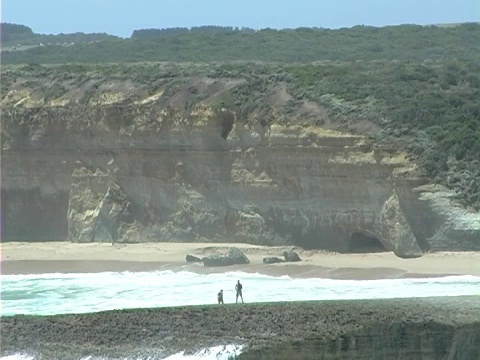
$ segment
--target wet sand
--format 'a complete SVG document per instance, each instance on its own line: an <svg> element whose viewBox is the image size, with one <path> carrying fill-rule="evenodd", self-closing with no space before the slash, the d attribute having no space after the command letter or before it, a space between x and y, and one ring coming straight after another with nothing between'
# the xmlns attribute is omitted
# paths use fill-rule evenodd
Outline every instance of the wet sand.
<svg viewBox="0 0 480 360"><path fill-rule="evenodd" d="M163 243L117 244L98 243L80 244L68 242L42 242L36 243L8 242L1 244L1 274L13 274L122 271L152 271L156 270L193 271L200 273L207 273L231 271L240 271L277 276L284 275L307 278L317 277L339 279L374 279L455 275L471 275L480 276L480 252L442 252L426 254L422 257L413 259L402 259L389 252L364 254L341 254L322 251L307 251L300 248L293 248L303 260L297 263L263 264L262 259L266 256L282 256L283 251L293 247L269 247L245 244L193 243ZM223 267L207 268L201 264L190 264L185 261L186 254L201 256L217 253L226 253L231 246L236 246L250 258L251 264Z"/></svg>

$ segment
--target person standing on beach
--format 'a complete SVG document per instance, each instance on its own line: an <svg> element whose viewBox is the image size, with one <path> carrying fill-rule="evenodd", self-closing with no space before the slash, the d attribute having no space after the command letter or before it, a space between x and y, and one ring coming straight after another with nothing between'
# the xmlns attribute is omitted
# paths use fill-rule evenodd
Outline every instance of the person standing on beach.
<svg viewBox="0 0 480 360"><path fill-rule="evenodd" d="M240 297L242 301L242 303L244 303L243 298L242 291L243 287L239 279L235 287L236 293L236 303L238 303L238 298Z"/></svg>
<svg viewBox="0 0 480 360"><path fill-rule="evenodd" d="M224 304L223 295L223 290L220 290L220 291L217 295L218 304Z"/></svg>

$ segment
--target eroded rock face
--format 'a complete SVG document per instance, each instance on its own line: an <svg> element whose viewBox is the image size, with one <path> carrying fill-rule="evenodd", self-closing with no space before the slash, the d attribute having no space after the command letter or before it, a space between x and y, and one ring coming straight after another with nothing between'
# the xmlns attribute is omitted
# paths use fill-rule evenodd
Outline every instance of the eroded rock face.
<svg viewBox="0 0 480 360"><path fill-rule="evenodd" d="M265 245L297 245L305 248L347 252L355 240L355 249L362 249L360 233L401 257L417 257L426 251L445 250L480 250L480 217L478 213L456 206L452 197L445 189L428 184L428 180L418 176L415 165L409 161L404 153L387 149L372 149L365 137L317 127L281 126L273 122L263 126L254 119L240 119L230 109L214 110L206 105L199 105L187 111L165 105L161 93L141 99L129 99L127 95L102 98L82 104L71 99L64 103L28 102L18 98L8 95L2 104L2 114L6 114L2 126L2 240L63 240L68 238L76 242L202 241L243 242ZM285 117L279 108L274 113Z"/></svg>
<svg viewBox="0 0 480 360"><path fill-rule="evenodd" d="M106 173L98 170L94 173L89 172L87 169L83 168L78 171L74 171L73 177L74 181L71 188L69 206L67 217L68 221L68 231L69 239L75 242L139 242L139 235L135 228L134 219L131 213L132 205L119 185L111 181ZM78 209L82 209L79 213Z"/></svg>
<svg viewBox="0 0 480 360"><path fill-rule="evenodd" d="M395 193L387 199L380 213L379 231L380 237L385 242L386 248L391 248L398 255L404 257L416 257L422 255L422 250L419 245L411 227L407 221L399 204L398 196Z"/></svg>

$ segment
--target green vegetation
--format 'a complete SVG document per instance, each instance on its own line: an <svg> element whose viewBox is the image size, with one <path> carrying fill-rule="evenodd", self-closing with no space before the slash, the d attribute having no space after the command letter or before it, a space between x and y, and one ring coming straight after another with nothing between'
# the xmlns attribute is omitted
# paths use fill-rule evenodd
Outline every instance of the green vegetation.
<svg viewBox="0 0 480 360"><path fill-rule="evenodd" d="M52 45L32 48L22 51L2 51L2 60L3 64L22 63L60 63L79 62L86 63L163 61L186 62L210 62L248 60L273 62L307 62L327 60L352 61L361 60L365 61L379 59L421 61L428 59L477 59L480 52L480 25L472 23L451 27L445 27L406 25L380 28L361 26L336 30L313 28L304 28L280 30L264 29L257 31L247 29L212 27L203 27L190 29L140 30L134 31L130 39L110 39L104 34L86 41L60 39L61 35L56 36L58 40L37 39L45 44L61 42L76 42L75 46L66 46ZM81 36L75 33L63 36ZM2 36L6 26L2 25ZM92 37L96 34L84 35ZM91 41L104 40L100 42Z"/></svg>
<svg viewBox="0 0 480 360"><path fill-rule="evenodd" d="M336 30L314 29L280 30L260 30L208 27L192 29L140 30L134 32L131 39L118 39L89 44L85 43L68 47L48 46L22 51L2 52L2 63L32 63L28 66L19 65L2 70L2 99L17 77L27 77L33 86L41 86L48 77L50 86L42 90L46 97L54 99L66 91L65 86L79 86L93 79L97 85L88 89L81 102L86 103L102 83L113 80L128 81L147 87L150 94L163 90L162 102L186 88L188 95L186 111L208 95L197 89L190 90L192 77L202 76L212 79L243 80L208 103L215 108L226 107L236 112L238 119L245 121L256 119L264 126L277 122L320 125L326 120L320 116L294 117L304 102L312 103L324 110L330 122L338 128L362 132L357 125L363 121L382 130L370 134L374 145L405 149L420 165L424 175L457 191L460 200L466 205L480 209L480 24L464 24L456 27L425 27L409 25L383 28L359 27ZM278 87L284 87L292 97L283 104L283 118L273 113L266 98ZM78 64L55 66L39 66L34 63L72 63ZM28 28L12 28L19 34L29 34ZM159 61L173 61L168 64ZM143 61L135 64L128 62Z"/></svg>
<svg viewBox="0 0 480 360"><path fill-rule="evenodd" d="M1 31L1 38L2 48L16 47L19 45L59 44L86 43L99 41L116 39L118 37L102 33L94 33L90 34L80 33L51 35L34 33L32 29L26 26L22 25L6 23L0 23Z"/></svg>
<svg viewBox="0 0 480 360"><path fill-rule="evenodd" d="M2 45L12 42L13 43L16 41L23 41L34 36L32 29L28 27L23 25L3 23L1 25L1 33L0 33Z"/></svg>
<svg viewBox="0 0 480 360"><path fill-rule="evenodd" d="M341 121L370 120L382 127L384 136L390 135L397 140L404 139L413 155L426 156L424 165L428 176L433 177L447 169L451 163L462 160L475 162L480 159L480 65L476 62L467 62L458 61L443 63L425 63L419 64L387 62L377 62L348 64L312 65L289 67L289 73L294 75L294 85L290 87L292 94L315 101L329 108L329 112Z"/></svg>

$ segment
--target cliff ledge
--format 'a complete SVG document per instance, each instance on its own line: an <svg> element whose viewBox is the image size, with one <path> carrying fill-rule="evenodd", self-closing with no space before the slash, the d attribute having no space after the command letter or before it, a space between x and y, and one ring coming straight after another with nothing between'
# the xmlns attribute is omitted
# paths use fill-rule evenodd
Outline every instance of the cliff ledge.
<svg viewBox="0 0 480 360"><path fill-rule="evenodd" d="M343 252L392 251L400 257L416 257L427 251L448 250L480 250L480 213L462 207L455 202L454 193L421 175L414 161L400 149L372 146L368 134L375 130L375 125L362 121L363 132L354 132L334 122L320 105L305 100L292 111L286 109L291 97L285 84L278 80L263 91L262 106L243 115L228 105L228 95L240 92L245 79L186 76L173 85L167 82L144 85L114 78L100 83L92 76L78 80L72 72L53 78L55 93L45 91L44 77L13 69L16 77L2 97L2 240L70 240L76 242L217 241L245 242L264 245L289 245Z"/></svg>

